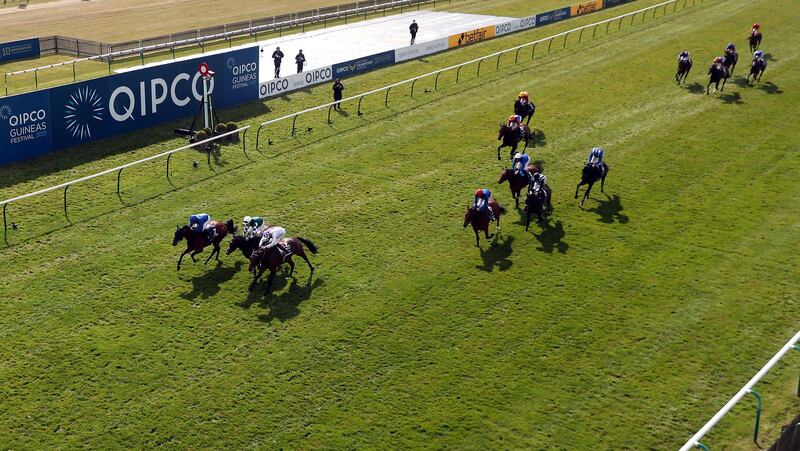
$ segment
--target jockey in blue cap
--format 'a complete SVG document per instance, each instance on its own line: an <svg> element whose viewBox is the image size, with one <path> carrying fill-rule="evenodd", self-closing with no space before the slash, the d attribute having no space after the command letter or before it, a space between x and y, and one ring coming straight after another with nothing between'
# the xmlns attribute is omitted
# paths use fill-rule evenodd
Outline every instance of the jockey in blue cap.
<svg viewBox="0 0 800 451"><path fill-rule="evenodd" d="M490 221L495 221L494 213L489 206L489 201L491 197L491 191L485 188L483 189L479 189L475 191L474 203L473 208L476 208L478 211L488 215Z"/></svg>
<svg viewBox="0 0 800 451"><path fill-rule="evenodd" d="M211 226L212 222L210 216L205 213L201 213L195 214L189 216L189 224L190 229L196 232L203 232L207 233L209 242L213 240L216 236L216 230Z"/></svg>
<svg viewBox="0 0 800 451"><path fill-rule="evenodd" d="M601 147L594 147L590 152L586 163L595 167L599 167L602 175L604 171L603 161L604 151Z"/></svg>
<svg viewBox="0 0 800 451"><path fill-rule="evenodd" d="M530 160L529 155L519 152L514 155L512 162L512 169L515 175L520 174L524 176L529 179L530 175L526 168Z"/></svg>
<svg viewBox="0 0 800 451"><path fill-rule="evenodd" d="M685 51L680 52L678 59L678 62L687 61L691 60L689 52L684 50Z"/></svg>
<svg viewBox="0 0 800 451"><path fill-rule="evenodd" d="M756 50L754 53L753 60L756 61L760 61L764 60L764 52L761 50Z"/></svg>

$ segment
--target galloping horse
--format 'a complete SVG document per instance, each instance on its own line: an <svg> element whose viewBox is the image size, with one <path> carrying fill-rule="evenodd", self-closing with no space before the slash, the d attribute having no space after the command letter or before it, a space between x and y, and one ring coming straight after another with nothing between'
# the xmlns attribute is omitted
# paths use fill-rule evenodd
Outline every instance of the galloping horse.
<svg viewBox="0 0 800 451"><path fill-rule="evenodd" d="M195 231L185 224L183 227L177 226L172 245L175 246L184 238L187 242L187 247L180 257L177 266L177 270L180 270L182 259L189 252L193 262L197 262L195 255L199 254L207 245L213 245L214 248L204 264L207 264L210 259L216 255L216 260L219 261L220 243L228 233L233 234L236 230L233 220L230 219L224 223L217 221L211 221L209 226L215 228L216 236L212 241L208 241L208 234L204 231Z"/></svg>
<svg viewBox="0 0 800 451"><path fill-rule="evenodd" d="M724 89L725 83L730 76L727 70L723 67L716 64L712 64L708 72L710 76L709 81L707 85L707 95L710 94L710 86L713 82L715 85L715 93L718 88L722 92ZM719 82L722 81L722 86L720 89Z"/></svg>
<svg viewBox="0 0 800 451"><path fill-rule="evenodd" d="M532 136L531 132L528 126L524 125L521 125L523 132L521 138L518 132L514 131L508 126L501 123L497 140L502 140L502 144L497 149L497 154L498 160L501 160L500 153L501 148L510 146L511 148L510 156L512 157L516 153L517 147L519 142L524 139L525 145L523 151L528 148L528 143Z"/></svg>
<svg viewBox="0 0 800 451"><path fill-rule="evenodd" d="M751 53L759 49L762 39L762 34L759 30L754 33L751 33L748 37L749 44Z"/></svg>
<svg viewBox="0 0 800 451"><path fill-rule="evenodd" d="M678 67L675 76L676 83L679 84L684 83L692 68L693 63L691 59L687 59L685 60L680 60L678 63Z"/></svg>
<svg viewBox="0 0 800 451"><path fill-rule="evenodd" d="M519 208L519 197L520 199L522 189L528 186L529 182L528 178L521 174L514 174L514 171L510 169L505 169L501 174L498 184L502 184L503 182L508 181L510 190L515 201L515 208ZM527 168L530 175L541 172L540 168L530 163Z"/></svg>
<svg viewBox="0 0 800 451"><path fill-rule="evenodd" d="M270 273L267 284L266 292L269 293L277 269L284 263L290 264L290 271L289 276L292 276L295 265L292 259L292 255L297 255L304 259L313 273L315 269L306 256L303 245L307 246L313 255L319 251L314 243L309 240L299 237L283 238L279 244L292 250L291 254L284 256L276 245L268 249L264 248L257 248L249 256L250 263L248 271L255 274L254 278L249 288L250 292L254 289L256 284L266 270L269 269Z"/></svg>
<svg viewBox="0 0 800 451"><path fill-rule="evenodd" d="M546 216L552 211L551 196L552 195L543 188L528 192L525 202L526 222L526 226L525 230L528 231L530 220L532 213L536 213L538 217L538 222L541 223L545 220Z"/></svg>
<svg viewBox="0 0 800 451"><path fill-rule="evenodd" d="M604 192L604 182L609 170L608 166L604 163L602 163L603 169L602 173L598 166L589 164L584 165L582 173L581 181L576 188L575 198L577 199L579 189L582 185L589 184L582 199L580 205L582 206L585 201L588 197L593 185L598 179L601 180L601 192Z"/></svg>
<svg viewBox="0 0 800 451"><path fill-rule="evenodd" d="M525 111L518 111L520 112L515 111L515 113L520 115L525 122L526 126L529 125L530 121L532 117L535 113L536 107L532 102L529 102ZM520 113L524 113L523 114L519 114Z"/></svg>
<svg viewBox="0 0 800 451"><path fill-rule="evenodd" d="M731 52L726 52L723 56L722 66L726 70L727 74L726 78L732 77L733 71L738 61L738 53L734 51Z"/></svg>
<svg viewBox="0 0 800 451"><path fill-rule="evenodd" d="M747 77L748 82L751 82L751 76L753 77L752 82L759 81L761 77L766 70L767 64L766 60L760 59L754 59L751 65L750 72Z"/></svg>
<svg viewBox="0 0 800 451"><path fill-rule="evenodd" d="M471 224L473 228L476 238L476 246L480 246L479 231L483 231L487 240L492 238L494 234L488 234L489 224L489 216L479 211L474 207L468 207L464 217L464 228ZM501 215L506 213L506 209L500 205L493 197L488 202L488 207L491 208L496 220L496 227L498 232L500 228L500 219Z"/></svg>

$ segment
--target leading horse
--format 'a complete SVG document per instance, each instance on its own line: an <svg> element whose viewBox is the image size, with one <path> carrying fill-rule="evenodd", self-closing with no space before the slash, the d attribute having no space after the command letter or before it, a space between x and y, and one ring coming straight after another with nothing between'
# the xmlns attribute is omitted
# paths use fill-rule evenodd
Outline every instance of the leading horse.
<svg viewBox="0 0 800 451"><path fill-rule="evenodd" d="M578 197L579 188L583 185L589 184L581 201L580 204L582 206L589 195L593 185L597 180L601 180L601 192L604 192L604 182L609 170L608 166L602 162L603 170L602 172L597 165L585 164L583 168L581 182L576 186L575 199L579 198Z"/></svg>
<svg viewBox="0 0 800 451"><path fill-rule="evenodd" d="M518 143L523 140L525 141L525 145L523 151L528 147L529 140L531 139L532 135L530 128L525 125L521 125L522 129L522 135L517 130L513 130L507 125L501 123L497 139L502 141L501 145L498 146L497 153L498 160L501 160L500 153L500 149L504 147L511 147L510 156L513 157L517 150Z"/></svg>
<svg viewBox="0 0 800 451"><path fill-rule="evenodd" d="M676 83L680 85L685 82L692 68L693 63L691 59L684 59L678 61L678 67L675 76Z"/></svg>
<svg viewBox="0 0 800 451"><path fill-rule="evenodd" d="M479 231L483 231L487 240L492 238L495 234L489 234L488 232L490 220L488 215L478 210L474 207L468 207L464 217L463 227L465 228L471 224L475 234L476 240L476 246L480 247ZM495 218L497 232L500 228L500 219L501 215L506 213L506 209L500 205L493 197L488 202L488 207L491 208Z"/></svg>
<svg viewBox="0 0 800 451"><path fill-rule="evenodd" d="M752 33L748 36L748 40L750 48L750 52L752 53L759 49L762 39L762 35L760 31Z"/></svg>
<svg viewBox="0 0 800 451"><path fill-rule="evenodd" d="M514 170L506 169L501 173L498 184L508 181L510 190L515 201L515 208L519 208L519 200L521 196L521 192L523 188L527 187L529 183L529 179L520 173L515 174ZM540 173L541 171L539 167L533 164L529 164L527 167L528 172L532 175L536 173Z"/></svg>
<svg viewBox="0 0 800 451"><path fill-rule="evenodd" d="M765 71L767 66L766 60L760 59L754 59L752 63L751 62L750 72L747 77L747 81L750 83L760 81L761 77ZM752 82L750 81L752 76Z"/></svg>
<svg viewBox="0 0 800 451"><path fill-rule="evenodd" d="M292 259L292 255L297 255L304 259L313 274L315 268L310 262L305 253L303 245L307 246L309 250L312 254L317 254L318 250L317 246L309 240L299 237L283 238L279 244L292 250L290 254L286 255L276 246L269 248L257 248L249 256L250 263L248 271L255 274L254 278L249 288L250 292L254 289L256 284L266 270L269 269L270 273L267 284L266 293L270 292L275 274L278 268L284 263L288 263L290 267L290 271L289 276L292 276L295 265Z"/></svg>
<svg viewBox="0 0 800 451"><path fill-rule="evenodd" d="M180 270L182 259L185 255L191 252L190 256L194 262L197 262L195 256L203 251L205 247L212 245L213 249L211 253L204 264L208 263L212 257L216 256L216 260L219 261L220 243L228 233L233 234L236 229L232 218L224 223L217 221L211 221L209 226L214 228L215 232L215 237L209 242L207 231L198 231L191 229L188 225L180 226L176 226L176 230L174 236L172 245L176 246L180 241L185 239L187 243L187 247L181 255L177 264L177 270Z"/></svg>

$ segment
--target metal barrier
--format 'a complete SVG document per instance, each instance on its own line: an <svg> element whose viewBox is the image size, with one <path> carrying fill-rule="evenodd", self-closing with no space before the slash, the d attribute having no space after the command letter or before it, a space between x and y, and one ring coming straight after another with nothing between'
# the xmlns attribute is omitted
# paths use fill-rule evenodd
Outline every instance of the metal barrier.
<svg viewBox="0 0 800 451"><path fill-rule="evenodd" d="M212 144L216 140L230 136L241 132L242 151L247 159L250 159L246 151L246 132L252 126L248 125L225 133L194 143L113 168L109 169L87 176L37 191L8 199L0 202L3 207L3 217L4 239L7 243L7 208L9 204L22 200L57 190L63 189L63 208L66 216L68 213L68 188L73 185L116 172L117 182L117 195L120 196L120 187L122 171L127 168L160 158L166 156L166 174L168 181L170 176L169 169L171 156L175 153L183 150L195 148L208 144ZM211 166L211 152L207 152L209 166Z"/></svg>
<svg viewBox="0 0 800 451"><path fill-rule="evenodd" d="M477 63L477 73L479 77L481 64L487 58L497 57L496 70L499 70L501 56L506 52L516 51L514 63L518 62L519 51L523 48L533 46L531 59L534 59L536 46L540 43L548 42L548 54L551 53L551 45L554 40L564 37L564 46L569 35L593 27L595 31L600 26L605 24L610 25L613 21L618 21L618 30L620 29L622 21L625 17L633 18L640 14L644 18L649 11L655 11L663 6L663 15L666 15L668 5L684 1L684 9L686 0L670 0L608 19L559 33L552 36L502 50L462 63L411 78L337 101L328 103L266 121L258 126L256 134L256 149L260 151L260 134L263 127L282 121L292 119L290 136L296 136L296 120L300 115L328 108L327 121L328 125L332 124L330 117L332 108L334 104L358 99L357 115L362 115L362 104L363 98L369 95L385 91L385 98L384 105L388 107L389 92L392 88L411 83L411 95L413 99L413 91L416 81L428 77L435 76L434 85L434 91L438 90L438 83L439 77L442 73L456 69L456 82L458 84L461 70L465 66Z"/></svg>
<svg viewBox="0 0 800 451"><path fill-rule="evenodd" d="M376 3L372 5L324 14L313 15L308 17L292 19L267 25L253 26L232 31L185 39L95 55L63 62L51 64L34 68L4 73L4 93L8 97L8 87L9 77L33 73L34 77L34 90L39 90L38 72L50 69L72 65L73 82L77 81L75 63L91 61L107 61L108 73L112 74L112 63L114 58L137 56L144 66L146 53L152 51L159 52L166 51L171 52L172 59L176 59L176 48L197 44L201 46L201 53L205 52L206 43L210 41L225 40L232 46L232 38L246 36L252 37L254 42L258 42L258 33L263 32L276 31L281 35L284 29L300 27L304 30L306 24L322 23L326 27L328 20L346 19L350 16L359 16L363 13L366 21L366 14L383 10L384 16L386 9L394 9L399 8L402 14L404 5L409 7L416 6L418 11L420 6L431 2L435 8L436 0L395 0L381 4Z"/></svg>
<svg viewBox="0 0 800 451"><path fill-rule="evenodd" d="M680 451L687 451L693 448L701 449L708 451L708 447L700 441L743 397L751 393L757 400L755 424L753 439L754 443L760 448L757 442L762 408L762 400L760 395L752 389L779 360L791 349L800 350L800 346L796 345L800 340L800 330L766 363L757 374L730 399L726 405L722 408L693 436L680 448ZM798 381L797 396L800 396L800 378Z"/></svg>

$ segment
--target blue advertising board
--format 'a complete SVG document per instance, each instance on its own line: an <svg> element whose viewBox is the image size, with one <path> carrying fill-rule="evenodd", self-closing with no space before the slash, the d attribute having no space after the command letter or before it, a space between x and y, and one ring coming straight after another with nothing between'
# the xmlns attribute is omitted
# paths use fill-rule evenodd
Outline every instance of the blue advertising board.
<svg viewBox="0 0 800 451"><path fill-rule="evenodd" d="M49 151L86 143L193 115L198 110L198 103L202 98L202 79L198 72L198 65L205 61L216 74L209 84L215 107L227 107L258 99L258 51L257 46L243 49L144 68L101 78L57 87L42 91L0 99L0 137L0 164L34 156ZM18 128L19 124L30 125L32 119L45 126L46 132ZM24 154L18 150L21 143L26 143ZM19 135L26 132L26 141L20 141Z"/></svg>
<svg viewBox="0 0 800 451"><path fill-rule="evenodd" d="M35 58L40 56L40 46L39 37L22 40L0 43L0 63L4 63L13 60L29 58Z"/></svg>
<svg viewBox="0 0 800 451"><path fill-rule="evenodd" d="M615 6L627 3L632 1L634 0L604 0L604 8L614 7Z"/></svg>
<svg viewBox="0 0 800 451"><path fill-rule="evenodd" d="M569 18L571 9L570 7L565 7L559 9L539 14L536 15L535 22L536 22L535 26L538 27L555 22Z"/></svg>
<svg viewBox="0 0 800 451"><path fill-rule="evenodd" d="M393 64L395 63L395 51L393 50L376 54L342 63L336 64L332 66L332 72L333 78L338 78L350 76Z"/></svg>

